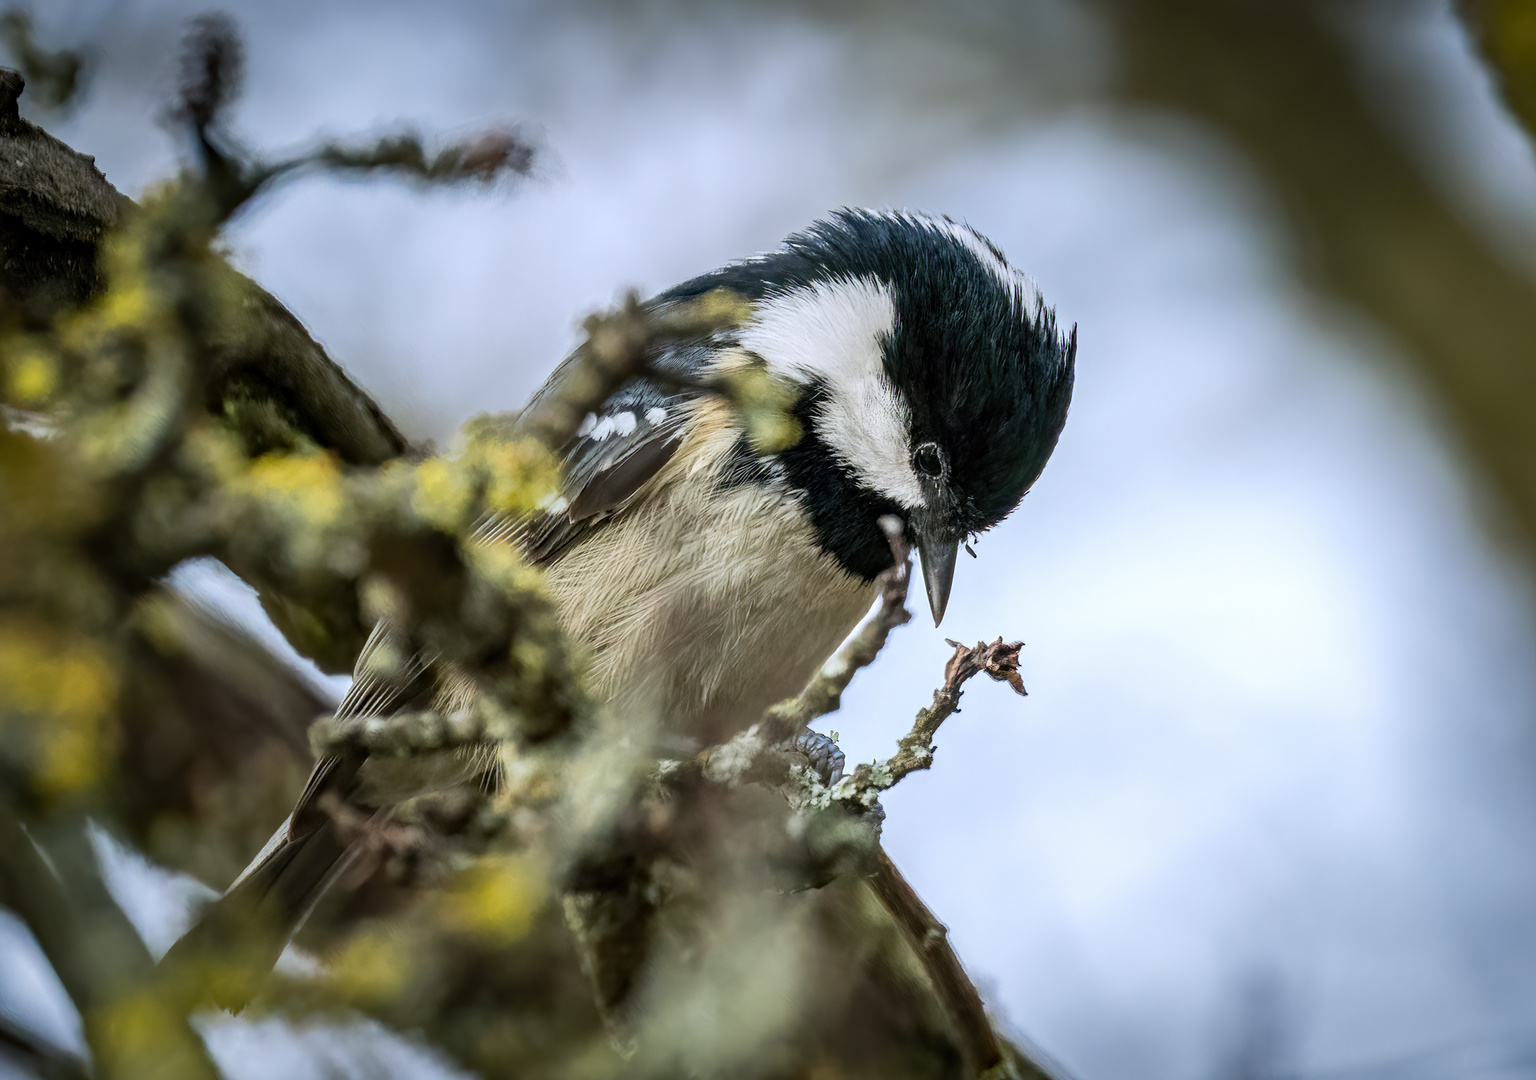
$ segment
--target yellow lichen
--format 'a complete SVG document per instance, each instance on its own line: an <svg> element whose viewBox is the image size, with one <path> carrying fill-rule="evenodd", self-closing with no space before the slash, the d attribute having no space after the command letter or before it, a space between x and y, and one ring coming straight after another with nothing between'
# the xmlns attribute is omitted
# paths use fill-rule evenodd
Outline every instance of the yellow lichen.
<svg viewBox="0 0 1536 1080"><path fill-rule="evenodd" d="M200 1060L184 1049L181 1041L182 1009L147 987L119 995L91 1015L87 1021L94 1034L93 1045L105 1060L99 1063L111 1076L152 1076L175 1080L179 1077L203 1076Z"/></svg>
<svg viewBox="0 0 1536 1080"><path fill-rule="evenodd" d="M800 423L790 411L796 401L797 390L784 379L771 375L762 364L744 364L725 371L723 376L732 398L741 413L748 437L757 452L763 454L777 453L794 445L802 435Z"/></svg>
<svg viewBox="0 0 1536 1080"><path fill-rule="evenodd" d="M541 590L544 577L537 569L528 564L512 546L506 544L477 542L464 545L463 555L474 571L506 595L528 594Z"/></svg>
<svg viewBox="0 0 1536 1080"><path fill-rule="evenodd" d="M463 528L472 506L475 494L474 476L459 464L442 458L434 458L423 462L415 468L411 505L414 512L437 529L454 534Z"/></svg>
<svg viewBox="0 0 1536 1080"><path fill-rule="evenodd" d="M69 795L85 790L101 780L109 766L116 739L110 716L118 686L116 670L103 650L84 638L65 639L44 627L13 620L0 624L0 727L8 744L29 746L33 786L43 795Z"/></svg>
<svg viewBox="0 0 1536 1080"><path fill-rule="evenodd" d="M485 497L488 509L497 513L529 515L558 492L558 471L553 458L538 444L519 439L502 441L484 441L473 445L473 449L487 476Z"/></svg>
<svg viewBox="0 0 1536 1080"><path fill-rule="evenodd" d="M341 473L333 456L326 453L304 455L271 455L260 458L232 481L230 488L235 493L244 495L267 509L301 521L307 529L322 533L342 523L347 504Z"/></svg>
<svg viewBox="0 0 1536 1080"><path fill-rule="evenodd" d="M31 336L17 336L6 344L6 396L11 403L22 408L35 408L45 404L57 393L59 377L57 358L41 342Z"/></svg>
<svg viewBox="0 0 1536 1080"><path fill-rule="evenodd" d="M459 874L441 896L438 903L440 924L446 929L471 934L506 943L521 940L532 927L534 917L545 901L547 889L542 875L527 858L515 856L488 856Z"/></svg>
<svg viewBox="0 0 1536 1080"><path fill-rule="evenodd" d="M381 929L355 936L336 956L330 967L331 978L340 992L351 999L362 1002L383 1002L401 992L410 982L413 969L409 951L405 943L395 934Z"/></svg>

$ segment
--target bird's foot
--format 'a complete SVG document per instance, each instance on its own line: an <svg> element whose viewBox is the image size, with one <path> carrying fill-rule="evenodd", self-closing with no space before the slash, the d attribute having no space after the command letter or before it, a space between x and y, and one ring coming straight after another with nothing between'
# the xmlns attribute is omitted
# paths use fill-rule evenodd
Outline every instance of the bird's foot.
<svg viewBox="0 0 1536 1080"><path fill-rule="evenodd" d="M783 751L804 755L810 768L819 778L824 786L830 787L842 779L845 763L845 756L831 736L807 729L782 744Z"/></svg>

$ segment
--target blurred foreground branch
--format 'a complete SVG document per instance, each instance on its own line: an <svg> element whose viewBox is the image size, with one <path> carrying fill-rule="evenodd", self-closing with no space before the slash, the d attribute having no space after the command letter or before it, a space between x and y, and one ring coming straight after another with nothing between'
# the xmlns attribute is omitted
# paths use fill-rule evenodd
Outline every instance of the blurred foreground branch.
<svg viewBox="0 0 1536 1080"><path fill-rule="evenodd" d="M43 47L36 40L30 15L22 10L13 8L0 14L0 39L22 75L33 85L32 98L44 108L56 109L69 106L76 97L80 85L84 61L79 53L69 50L50 50Z"/></svg>
<svg viewBox="0 0 1536 1080"><path fill-rule="evenodd" d="M1536 136L1536 8L1523 0L1459 0L1459 6L1493 71L1502 90L1505 101L1530 135Z"/></svg>
<svg viewBox="0 0 1536 1080"><path fill-rule="evenodd" d="M588 325L589 343L516 428L489 419L474 424L458 457L421 457L277 302L226 265L215 243L227 217L283 179L316 169L403 174L422 183L482 182L529 165L521 146L495 136L429 154L411 138L324 146L268 164L232 139L224 116L238 86L241 52L226 20L196 24L176 113L197 149L197 166L132 206L86 160L17 116L20 76L0 76L13 92L0 119L0 210L11 225L0 332L0 499L0 798L4 901L29 924L83 1015L93 1076L214 1074L189 1018L212 996L307 1019L359 1011L425 1037L460 1064L488 1076L913 1076L1043 1076L996 1036L941 927L878 849L878 790L931 761L931 739L972 674L1009 670L1003 645L956 650L943 688L882 772L862 765L840 794L808 802L788 789L789 767L754 783L718 782L719 750L687 769L659 759L654 745L587 702L535 570L485 528L531 514L557 490L553 455L597 401L647 366L658 342L701 335L746 315L729 295L660 316L635 302ZM263 979L262 910L156 968L106 891L85 837L88 819L163 860L226 879L252 849L252 821L295 794L308 741L323 758L294 825L332 831L346 850L300 940L324 959L320 977ZM252 584L294 645L330 668L357 668L358 711L310 720L331 710L255 645L165 590L164 575L189 559L212 557ZM783 759L779 743L828 711L905 615L908 555L900 549L879 612L800 697L766 719L750 763ZM747 375L722 386L755 439L785 438L772 389Z"/></svg>

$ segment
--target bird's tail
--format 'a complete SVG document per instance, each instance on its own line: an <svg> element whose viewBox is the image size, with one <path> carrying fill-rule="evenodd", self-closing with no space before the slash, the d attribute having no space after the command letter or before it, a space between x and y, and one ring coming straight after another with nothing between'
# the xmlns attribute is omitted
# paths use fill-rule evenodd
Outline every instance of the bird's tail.
<svg viewBox="0 0 1536 1080"><path fill-rule="evenodd" d="M360 849L356 837L346 836L331 815L317 815L318 820L302 822L291 816L225 894L206 909L196 924L171 948L161 962L162 969L186 974L206 987L216 1004L236 1012L245 1006L332 883L348 869Z"/></svg>
<svg viewBox="0 0 1536 1080"><path fill-rule="evenodd" d="M363 780L369 764L364 754L323 757L315 766L293 811L250 865L167 954L160 964L181 969L225 1008L243 1009L330 886L350 867L362 848L357 823L389 817L400 796L370 789L380 785ZM383 619L372 631L357 660L352 686L336 711L335 718L384 717L431 702L447 711L464 708L474 685L467 680L450 678L440 689L428 658L413 652ZM440 770L449 781L499 764L493 747L474 745L452 750L450 767ZM377 661L387 647L406 657L400 664L384 665Z"/></svg>

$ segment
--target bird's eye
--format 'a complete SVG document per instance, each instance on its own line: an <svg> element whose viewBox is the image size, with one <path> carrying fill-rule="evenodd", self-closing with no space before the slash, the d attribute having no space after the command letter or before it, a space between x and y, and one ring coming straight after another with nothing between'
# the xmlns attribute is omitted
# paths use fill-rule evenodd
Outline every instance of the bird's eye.
<svg viewBox="0 0 1536 1080"><path fill-rule="evenodd" d="M944 456L937 444L929 442L920 445L914 450L912 458L913 466L920 475L930 478L940 478L944 471Z"/></svg>

